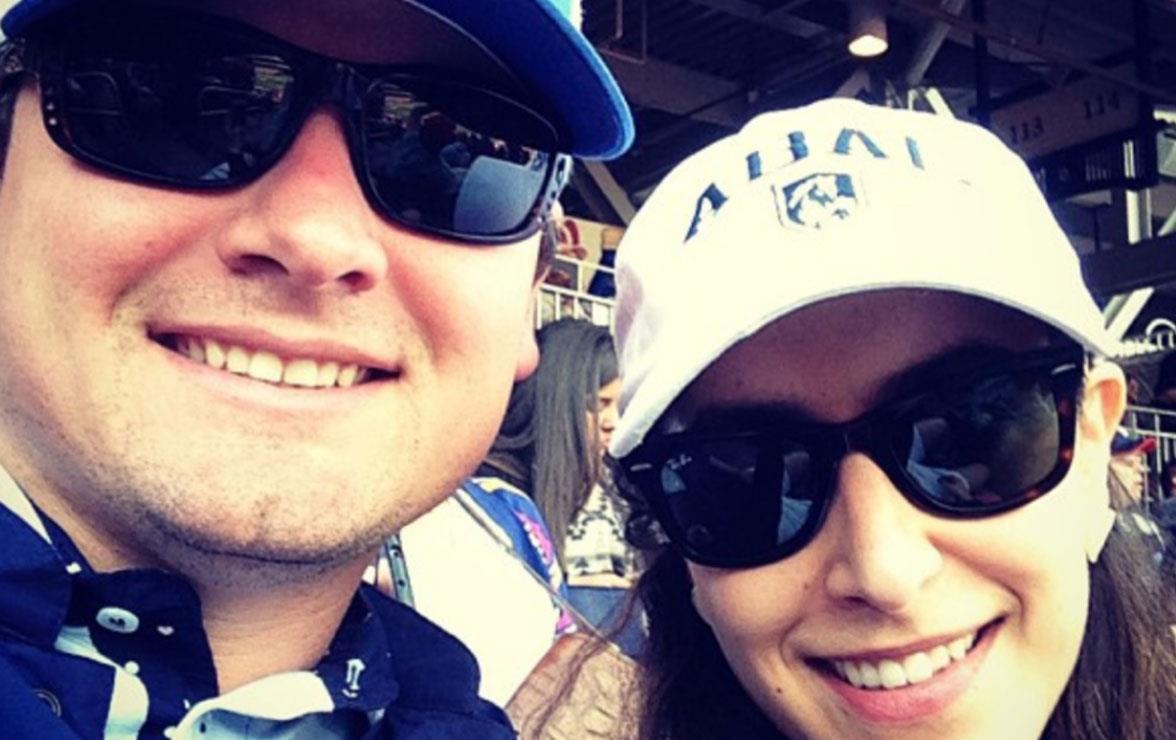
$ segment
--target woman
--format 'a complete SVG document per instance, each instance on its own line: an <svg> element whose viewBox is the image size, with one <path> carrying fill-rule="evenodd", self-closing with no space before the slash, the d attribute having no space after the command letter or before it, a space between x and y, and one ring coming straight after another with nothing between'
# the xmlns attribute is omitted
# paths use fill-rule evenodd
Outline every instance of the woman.
<svg viewBox="0 0 1176 740"><path fill-rule="evenodd" d="M525 403L513 400L503 431L514 429L514 434L501 434L487 460L487 465L522 490L530 492L554 536L556 549L567 579L572 605L595 626L608 632L615 624L635 577L634 554L623 538L623 511L603 474L602 455L616 422L615 400L619 389L614 345L608 329L579 319L564 319L544 326L539 332L540 364L526 389L520 387L516 394L528 396ZM617 639L628 649L636 650L640 635L632 627Z"/></svg>
<svg viewBox="0 0 1176 740"><path fill-rule="evenodd" d="M648 740L712 738L1162 738L1176 710L1173 601L1137 533L1115 527L1108 492L1109 446L1126 403L1123 373L1104 359L1113 345L1081 280L1077 259L1023 163L983 129L940 117L840 100L764 115L680 165L658 188L630 227L617 257L623 413L611 447L633 510L628 533L657 552L639 587L650 620L641 734Z"/></svg>

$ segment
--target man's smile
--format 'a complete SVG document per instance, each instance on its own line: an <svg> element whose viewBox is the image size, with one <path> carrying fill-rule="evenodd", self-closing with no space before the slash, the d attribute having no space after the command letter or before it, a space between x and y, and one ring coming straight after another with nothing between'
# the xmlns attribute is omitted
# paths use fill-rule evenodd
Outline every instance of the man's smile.
<svg viewBox="0 0 1176 740"><path fill-rule="evenodd" d="M347 388L373 381L397 377L399 370L387 369L356 361L356 352L296 347L262 338L255 341L219 338L184 332L150 333L151 339L171 351L208 367L272 384L301 389Z"/></svg>

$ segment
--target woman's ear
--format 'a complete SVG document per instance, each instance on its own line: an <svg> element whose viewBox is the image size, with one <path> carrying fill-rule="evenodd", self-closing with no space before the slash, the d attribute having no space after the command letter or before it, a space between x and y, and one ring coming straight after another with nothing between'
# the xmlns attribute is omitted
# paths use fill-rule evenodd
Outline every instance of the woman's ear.
<svg viewBox="0 0 1176 740"><path fill-rule="evenodd" d="M1089 462L1091 478L1099 488L1099 495L1090 501L1090 511L1086 527L1084 547L1088 562L1094 564L1098 560L1116 520L1116 513L1111 506L1109 486L1103 485L1110 462L1110 446L1126 408L1126 380L1121 368L1112 363L1102 361L1088 370L1079 424L1080 444L1086 448L1082 454Z"/></svg>
<svg viewBox="0 0 1176 740"><path fill-rule="evenodd" d="M1121 367L1109 362L1098 362L1087 371L1082 412L1079 421L1080 431L1087 442L1109 450L1109 446L1126 410L1126 380Z"/></svg>

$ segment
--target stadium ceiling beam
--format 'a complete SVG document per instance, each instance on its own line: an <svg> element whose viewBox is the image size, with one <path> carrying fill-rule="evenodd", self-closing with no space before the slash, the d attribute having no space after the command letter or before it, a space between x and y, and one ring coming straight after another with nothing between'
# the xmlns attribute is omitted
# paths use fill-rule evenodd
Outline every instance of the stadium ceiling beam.
<svg viewBox="0 0 1176 740"><path fill-rule="evenodd" d="M1114 296L1105 313L1108 319L1119 319L1118 323L1131 323L1119 315L1136 307L1127 305L1133 295L1150 295L1150 288L1176 282L1176 221L1176 215L1170 214L1156 236L1138 243L1083 255L1081 259L1084 276L1091 291L1099 296Z"/></svg>
<svg viewBox="0 0 1176 740"><path fill-rule="evenodd" d="M931 21L930 25L918 42L902 79L905 86L911 88L918 86L922 81L925 75L949 34L951 28L945 21L935 19ZM961 13L966 0L940 0L940 9L945 12L957 16Z"/></svg>
<svg viewBox="0 0 1176 740"><path fill-rule="evenodd" d="M627 226L632 220L636 214L636 210L624 188L619 184L606 165L599 161L584 161L583 167L595 183L623 224Z"/></svg>
<svg viewBox="0 0 1176 740"><path fill-rule="evenodd" d="M692 0L695 4L725 13L733 17L752 22L802 38L809 39L829 32L828 28L818 23L806 20L790 14L791 10L810 1L788 2L781 7L766 12L761 5L747 0Z"/></svg>
<svg viewBox="0 0 1176 740"><path fill-rule="evenodd" d="M945 11L937 6L924 5L918 0L894 0L897 5L944 23L960 31L973 34L1030 55L1040 60L1082 72L1090 76L1108 80L1152 97L1158 101L1176 102L1176 90L1137 79L1133 75L1100 67L1093 63L996 29L987 24L979 23Z"/></svg>
<svg viewBox="0 0 1176 740"><path fill-rule="evenodd" d="M736 127L745 119L747 105L745 93L740 83L651 58L641 63L605 52L603 56L631 102L638 106L662 111L728 127Z"/></svg>

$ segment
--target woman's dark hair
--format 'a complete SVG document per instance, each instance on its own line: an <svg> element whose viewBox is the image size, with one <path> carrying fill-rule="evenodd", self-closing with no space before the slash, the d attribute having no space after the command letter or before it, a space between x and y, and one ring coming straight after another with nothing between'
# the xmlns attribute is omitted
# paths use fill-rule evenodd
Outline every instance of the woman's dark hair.
<svg viewBox="0 0 1176 740"><path fill-rule="evenodd" d="M531 494L554 536L554 545L562 563L563 533L595 484L602 478L597 430L587 424L587 414L596 410L598 390L618 376L614 344L608 329L580 319L564 319L546 325L537 334L540 356L538 368L531 377L515 386L504 422L487 458L486 463L506 475L509 481Z"/></svg>
<svg viewBox="0 0 1176 740"><path fill-rule="evenodd" d="M0 178L3 174L11 135L16 103L23 84L28 77L24 75L12 75L0 81ZM12 42L6 41L0 45L0 58Z"/></svg>

